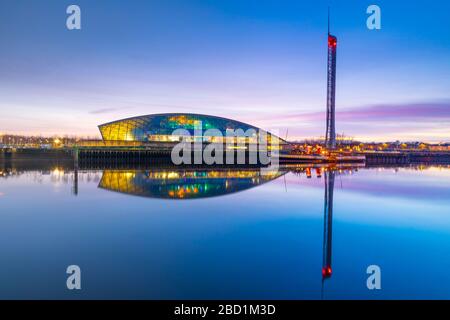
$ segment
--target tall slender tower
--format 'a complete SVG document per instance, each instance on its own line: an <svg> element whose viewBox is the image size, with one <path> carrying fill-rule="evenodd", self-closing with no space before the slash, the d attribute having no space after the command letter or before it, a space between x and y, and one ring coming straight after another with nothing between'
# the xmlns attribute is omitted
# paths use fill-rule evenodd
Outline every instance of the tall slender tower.
<svg viewBox="0 0 450 320"><path fill-rule="evenodd" d="M327 101L326 124L326 129L325 144L328 149L334 149L336 146L335 117L335 100L336 78L336 60L337 42L337 38L330 34L330 15L328 10L328 51L327 74Z"/></svg>

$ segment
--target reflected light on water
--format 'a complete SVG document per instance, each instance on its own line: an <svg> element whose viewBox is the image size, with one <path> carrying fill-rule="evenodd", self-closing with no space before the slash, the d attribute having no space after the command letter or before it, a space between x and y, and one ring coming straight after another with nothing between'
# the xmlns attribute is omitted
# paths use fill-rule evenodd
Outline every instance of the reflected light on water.
<svg viewBox="0 0 450 320"><path fill-rule="evenodd" d="M102 177L99 183L99 188L126 194L146 197L174 199L192 199L219 196L249 189L270 181L279 177L286 173L285 171L273 172L266 174L262 174L260 170L255 169L251 170L180 170L176 171L156 170L141 171L137 170L133 171L107 170L103 171Z"/></svg>
<svg viewBox="0 0 450 320"><path fill-rule="evenodd" d="M422 166L369 168L349 166L291 165L265 176L256 168L234 169L185 169L177 167L136 169L73 170L58 164L43 168L27 168L18 164L2 167L0 178L1 195L8 194L0 200L0 250L2 254L0 298L67 298L59 289L61 284L60 273L54 271L75 261L88 271L91 278L82 298L193 299L233 298L238 299L306 299L439 298L450 298L450 280L446 272L450 266L450 166ZM366 287L366 269L371 263L383 267L383 281L390 290L381 290L376 297ZM47 292L29 290L30 283L40 288L49 288ZM42 272L24 273L22 265ZM109 279L116 279L112 286L105 285ZM411 285L417 274L421 279Z"/></svg>

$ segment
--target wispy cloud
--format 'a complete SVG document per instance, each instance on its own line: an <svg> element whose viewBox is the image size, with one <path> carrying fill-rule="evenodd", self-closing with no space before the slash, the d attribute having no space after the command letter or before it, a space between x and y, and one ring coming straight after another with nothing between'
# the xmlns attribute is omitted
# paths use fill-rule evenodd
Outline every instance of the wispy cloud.
<svg viewBox="0 0 450 320"><path fill-rule="evenodd" d="M96 109L89 111L89 114L99 114L114 113L118 111L123 111L133 109L143 114L157 113L164 112L173 112L177 110L181 112L181 110L188 110L190 111L195 110L194 106L157 103L149 103L143 102L133 101L129 102L133 106L114 107L108 108L102 108ZM149 111L141 111L146 109Z"/></svg>
<svg viewBox="0 0 450 320"><path fill-rule="evenodd" d="M338 118L344 121L360 120L369 121L385 121L408 122L416 120L420 122L425 122L439 120L445 121L450 120L450 102L445 103L422 103L398 105L379 105L371 106L359 109L354 109L337 113Z"/></svg>
<svg viewBox="0 0 450 320"><path fill-rule="evenodd" d="M430 103L398 104L387 104L349 108L342 110L337 110L336 115L337 121L354 122L362 121L367 122L394 121L399 122L407 122L414 121L425 122L438 120L445 121L450 121L450 102L440 103L432 102ZM325 117L325 111L321 112L301 113L293 114L289 114L271 117L271 120L302 121L322 121Z"/></svg>
<svg viewBox="0 0 450 320"><path fill-rule="evenodd" d="M419 140L432 142L441 141L450 141L450 101L401 104L384 104L341 109L338 107L336 114L336 125L338 132L366 141L382 141L401 140L412 141ZM289 135L298 139L314 136L320 136L324 134L326 117L324 112L295 113L272 115L268 117L263 116L254 118L252 123L262 126L269 126L281 128L289 128Z"/></svg>
<svg viewBox="0 0 450 320"><path fill-rule="evenodd" d="M103 109L98 109L90 111L88 112L91 114L101 114L114 112L120 110L124 109L122 108L101 108Z"/></svg>

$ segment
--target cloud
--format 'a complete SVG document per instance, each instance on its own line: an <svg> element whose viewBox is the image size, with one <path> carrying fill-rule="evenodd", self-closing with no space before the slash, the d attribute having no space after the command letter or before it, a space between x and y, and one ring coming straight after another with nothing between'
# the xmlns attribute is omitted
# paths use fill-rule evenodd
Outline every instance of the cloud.
<svg viewBox="0 0 450 320"><path fill-rule="evenodd" d="M109 108L102 108L89 111L89 114L99 114L112 113L118 111L133 109L142 110L143 108L148 109L148 112L144 114L147 114L165 112L174 112L177 110L181 112L180 110L187 110L191 111L195 109L190 106L181 105L161 104L157 103L135 102L131 102L132 106L128 106Z"/></svg>
<svg viewBox="0 0 450 320"><path fill-rule="evenodd" d="M450 121L450 102L442 103L431 102L431 103L399 104L384 104L349 108L336 111L336 121L353 122L358 122L362 121L367 122L394 121L399 122L406 122L417 121L422 122L437 121ZM321 112L317 112L290 114L269 117L271 121L276 120L290 122L324 121L325 117L325 111Z"/></svg>
<svg viewBox="0 0 450 320"><path fill-rule="evenodd" d="M348 121L360 120L369 121L385 121L408 122L415 120L421 122L425 122L439 120L446 121L450 120L450 102L448 103L421 103L397 105L377 105L338 112L336 116L337 120Z"/></svg>
<svg viewBox="0 0 450 320"><path fill-rule="evenodd" d="M342 109L338 109L336 113L336 125L338 132L344 132L349 135L365 140L387 140L398 139L413 140L420 139L426 141L448 141L450 137L450 101L443 102L416 103L406 104L383 104ZM291 128L290 135L301 137L316 136L323 135L326 117L325 110L321 112L299 113L272 116L268 118L261 118L253 120L262 124L268 123L283 128L287 127Z"/></svg>
<svg viewBox="0 0 450 320"><path fill-rule="evenodd" d="M98 109L90 111L88 112L91 114L100 114L109 113L123 109L124 108L101 108L103 109Z"/></svg>

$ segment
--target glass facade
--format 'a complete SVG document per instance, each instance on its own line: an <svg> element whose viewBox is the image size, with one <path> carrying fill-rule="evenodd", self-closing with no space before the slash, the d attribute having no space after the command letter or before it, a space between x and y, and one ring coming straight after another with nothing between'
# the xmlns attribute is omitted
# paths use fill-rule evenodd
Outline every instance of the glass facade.
<svg viewBox="0 0 450 320"><path fill-rule="evenodd" d="M195 114L185 114L173 113L169 114L161 114L149 115L125 119L98 126L104 141L128 141L151 142L177 142L183 139L186 141L225 142L226 136L230 137L232 132L234 137L228 138L240 143L257 143L259 134L263 131L253 126L241 122L219 117ZM276 138L281 145L285 141L277 137L269 135L268 140ZM176 129L184 129L185 131L180 133L174 134ZM216 129L212 132L210 129Z"/></svg>

